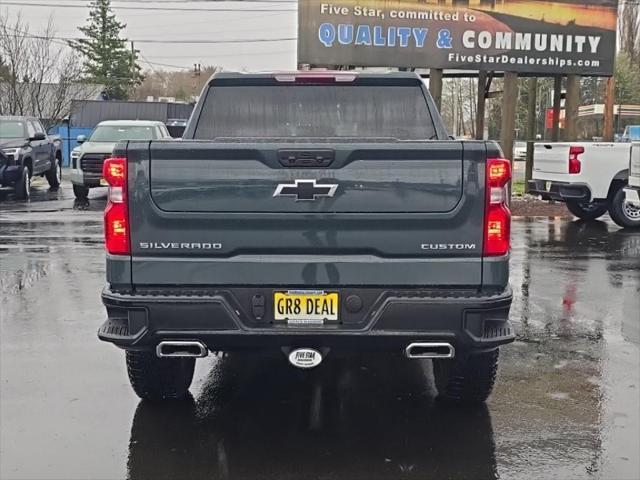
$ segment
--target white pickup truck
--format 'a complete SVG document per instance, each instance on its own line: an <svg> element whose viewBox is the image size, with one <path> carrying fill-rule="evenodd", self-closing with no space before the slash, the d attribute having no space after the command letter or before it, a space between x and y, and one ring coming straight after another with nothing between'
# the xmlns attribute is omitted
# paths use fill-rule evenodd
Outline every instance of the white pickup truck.
<svg viewBox="0 0 640 480"><path fill-rule="evenodd" d="M640 228L640 206L625 200L625 190L629 177L629 167L633 151L640 152L640 143L555 142L557 143L535 143L533 174L528 186L530 193L537 194L543 199L565 202L569 211L580 219L591 220L596 219L608 211L613 221L622 227L629 228Z"/></svg>

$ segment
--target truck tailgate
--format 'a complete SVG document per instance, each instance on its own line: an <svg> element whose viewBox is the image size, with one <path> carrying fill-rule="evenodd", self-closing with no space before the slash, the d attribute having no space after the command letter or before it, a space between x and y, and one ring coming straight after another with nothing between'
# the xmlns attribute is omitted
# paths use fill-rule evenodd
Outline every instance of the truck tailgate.
<svg viewBox="0 0 640 480"><path fill-rule="evenodd" d="M537 143L534 147L534 161L533 172L547 173L568 174L568 160L570 147L577 143Z"/></svg>
<svg viewBox="0 0 640 480"><path fill-rule="evenodd" d="M339 144L325 145L297 143L264 144L195 142L152 142L142 148L130 143L128 152L130 201L132 283L136 285L285 285L289 286L364 285L481 286L486 145L482 142L438 142ZM303 158L313 151L333 160L325 168L281 165L293 150ZM274 195L283 186L289 188L286 195ZM328 196L326 186L335 186L332 196ZM301 188L296 182L316 182Z"/></svg>
<svg viewBox="0 0 640 480"><path fill-rule="evenodd" d="M195 142L168 144L153 143L151 147L150 170L150 191L154 204L165 212L321 213L381 213L404 212L420 213L447 212L455 208L462 196L462 148L460 143L446 142L386 146L382 148L370 144L333 146L329 148L322 148L315 145L245 145L240 149L232 144L206 144ZM305 191L295 189L295 180L315 181L317 193L311 189L305 199ZM299 158L303 160L310 159L311 167L289 167ZM338 185L330 197L318 188L324 185ZM294 190L282 190L274 197L278 185L291 185ZM326 168L316 168L315 163L330 163Z"/></svg>

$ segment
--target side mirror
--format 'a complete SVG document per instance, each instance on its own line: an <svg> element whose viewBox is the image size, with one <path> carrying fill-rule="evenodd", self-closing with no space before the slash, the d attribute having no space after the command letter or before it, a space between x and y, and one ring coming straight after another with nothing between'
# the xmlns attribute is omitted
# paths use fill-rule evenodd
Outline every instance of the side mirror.
<svg viewBox="0 0 640 480"><path fill-rule="evenodd" d="M29 137L29 141L41 141L46 139L46 135L42 132L36 132L30 139Z"/></svg>
<svg viewBox="0 0 640 480"><path fill-rule="evenodd" d="M82 144L82 143L86 142L87 138L86 135L78 135L76 140L78 144Z"/></svg>

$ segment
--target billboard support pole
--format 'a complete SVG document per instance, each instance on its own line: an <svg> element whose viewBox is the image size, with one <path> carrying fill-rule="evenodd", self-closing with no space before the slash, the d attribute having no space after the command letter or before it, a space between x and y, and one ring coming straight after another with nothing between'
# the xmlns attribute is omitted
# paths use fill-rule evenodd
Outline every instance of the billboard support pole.
<svg viewBox="0 0 640 480"><path fill-rule="evenodd" d="M614 139L614 113L615 91L615 76L607 78L604 110L604 117L603 140L607 142L612 142Z"/></svg>
<svg viewBox="0 0 640 480"><path fill-rule="evenodd" d="M552 128L551 142L559 142L559 126L560 118L561 98L562 80L562 76L558 75L554 77L553 113Z"/></svg>
<svg viewBox="0 0 640 480"><path fill-rule="evenodd" d="M477 98L476 121L476 134L475 138L478 140L484 139L485 111L487 87L487 73L484 69L479 71L477 90Z"/></svg>
<svg viewBox="0 0 640 480"><path fill-rule="evenodd" d="M443 85L443 69L435 69L431 68L429 76L429 90L439 111L441 110L442 91Z"/></svg>
<svg viewBox="0 0 640 480"><path fill-rule="evenodd" d="M580 76L575 74L567 75L567 82L565 106L565 130L564 140L569 141L573 141L577 140L578 134L577 126L579 101L580 97Z"/></svg>
<svg viewBox="0 0 640 480"><path fill-rule="evenodd" d="M527 129L527 144L526 153L525 176L525 192L529 193L528 181L532 179L534 146L534 142L536 139L536 121L537 89L537 77L531 77L528 81Z"/></svg>
<svg viewBox="0 0 640 480"><path fill-rule="evenodd" d="M504 77L504 87L502 103L502 117L500 139L500 143L505 157L513 161L513 150L515 135L515 122L516 108L518 100L518 92L517 83L518 75L514 72L505 72Z"/></svg>

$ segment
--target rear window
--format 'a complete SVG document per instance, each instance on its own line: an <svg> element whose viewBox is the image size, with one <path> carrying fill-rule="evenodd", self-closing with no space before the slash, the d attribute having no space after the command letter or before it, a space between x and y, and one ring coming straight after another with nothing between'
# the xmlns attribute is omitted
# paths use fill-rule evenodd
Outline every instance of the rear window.
<svg viewBox="0 0 640 480"><path fill-rule="evenodd" d="M423 92L419 85L403 86L375 85L289 85L273 86L214 86L209 91L193 136L197 139L240 138L347 138L370 139L424 140L436 138L436 131Z"/></svg>

